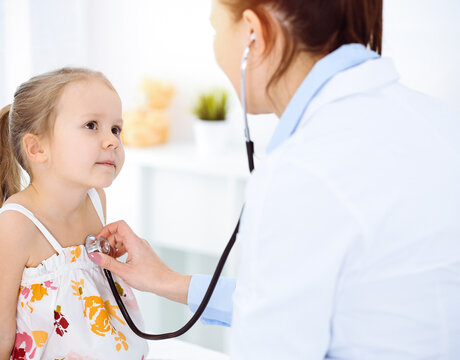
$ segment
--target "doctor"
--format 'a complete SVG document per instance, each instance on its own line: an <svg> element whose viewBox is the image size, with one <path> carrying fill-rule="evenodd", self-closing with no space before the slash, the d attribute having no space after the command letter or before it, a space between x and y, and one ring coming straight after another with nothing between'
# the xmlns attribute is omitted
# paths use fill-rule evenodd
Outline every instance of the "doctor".
<svg viewBox="0 0 460 360"><path fill-rule="evenodd" d="M238 281L222 278L203 318L204 322L233 326L231 356L235 359L405 359L460 359L460 119L438 101L403 87L391 60L380 57L382 29L382 0L213 0L211 21L216 31L214 48L217 61L239 93L240 85L240 62L245 46L251 47L247 72L247 99L249 113L276 113L280 119L267 150L268 156L258 163L247 184L246 203L238 238L243 250ZM168 268L157 256L146 241L136 236L123 221L107 225L99 235L107 237L118 250L117 256L129 252L126 265L102 254L94 254L93 261L117 274L133 286L188 305L194 310L202 297L211 277L182 275Z"/></svg>

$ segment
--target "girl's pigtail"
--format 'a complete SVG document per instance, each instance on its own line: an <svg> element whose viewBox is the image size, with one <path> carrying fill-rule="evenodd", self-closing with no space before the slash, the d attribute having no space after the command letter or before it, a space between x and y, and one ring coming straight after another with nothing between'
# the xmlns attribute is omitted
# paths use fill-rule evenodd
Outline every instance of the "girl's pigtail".
<svg viewBox="0 0 460 360"><path fill-rule="evenodd" d="M20 191L21 181L21 169L13 154L9 137L9 114L11 105L8 105L0 110L0 208L9 196Z"/></svg>

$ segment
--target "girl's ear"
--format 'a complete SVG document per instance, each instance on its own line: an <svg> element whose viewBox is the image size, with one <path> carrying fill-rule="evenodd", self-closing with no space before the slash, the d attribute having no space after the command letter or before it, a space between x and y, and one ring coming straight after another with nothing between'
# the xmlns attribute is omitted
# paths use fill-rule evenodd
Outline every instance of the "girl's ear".
<svg viewBox="0 0 460 360"><path fill-rule="evenodd" d="M42 139L40 139L37 135L31 134L26 134L23 138L23 144L24 150L28 160L35 163L45 163L48 159L48 154L44 143Z"/></svg>

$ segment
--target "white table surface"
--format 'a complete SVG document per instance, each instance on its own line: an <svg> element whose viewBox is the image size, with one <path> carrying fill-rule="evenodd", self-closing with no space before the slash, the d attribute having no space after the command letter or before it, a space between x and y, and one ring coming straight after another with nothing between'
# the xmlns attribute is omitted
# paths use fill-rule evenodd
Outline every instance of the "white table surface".
<svg viewBox="0 0 460 360"><path fill-rule="evenodd" d="M155 341L149 341L149 354L146 360L230 360L229 356L224 354L207 349L187 342L171 339Z"/></svg>

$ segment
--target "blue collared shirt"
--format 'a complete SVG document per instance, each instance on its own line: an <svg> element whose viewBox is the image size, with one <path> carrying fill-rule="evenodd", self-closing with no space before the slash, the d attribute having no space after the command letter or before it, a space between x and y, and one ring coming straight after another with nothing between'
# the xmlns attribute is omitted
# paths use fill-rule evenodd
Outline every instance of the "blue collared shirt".
<svg viewBox="0 0 460 360"><path fill-rule="evenodd" d="M214 292L201 318L202 322L208 325L212 325L231 326L233 309L232 296L236 286L236 279L221 277L217 284ZM196 311L202 300L211 280L211 276L205 275L193 275L190 283L188 295L188 305L192 312Z"/></svg>
<svg viewBox="0 0 460 360"><path fill-rule="evenodd" d="M372 59L379 58L378 54L367 49L362 44L348 44L340 47L317 62L297 90L284 111L268 145L267 150L268 153L272 151L295 132L306 110L313 99L320 91L329 80L339 73L364 62Z"/></svg>

